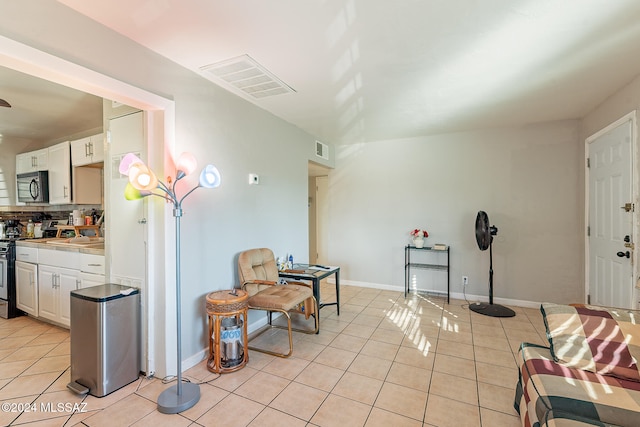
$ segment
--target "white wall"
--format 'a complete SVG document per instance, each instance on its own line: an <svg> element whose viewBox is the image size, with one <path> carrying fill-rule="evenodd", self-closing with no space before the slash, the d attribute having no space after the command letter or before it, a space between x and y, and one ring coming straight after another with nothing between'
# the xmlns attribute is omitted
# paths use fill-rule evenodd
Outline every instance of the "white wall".
<svg viewBox="0 0 640 427"><path fill-rule="evenodd" d="M293 253L298 261L306 261L308 252L307 177L307 162L314 152L314 137L218 87L194 73L175 64L55 2L16 2L0 0L0 35L7 37L100 73L175 101L175 115L174 156L186 151L193 152L201 165L211 162L218 167L222 175L222 186L214 191L199 189L185 201L182 225L183 319L183 360L198 356L207 345L205 296L208 292L237 286L236 258L239 251L253 247L267 246L273 249L276 254ZM172 276L159 274L165 281L148 285L171 290ZM261 183L257 186L248 186L248 173L259 173ZM173 250L159 251L159 259L151 269L160 267L164 254ZM165 307L155 307L156 316L166 316ZM166 373L161 365L157 374L171 374L172 366L169 362ZM170 231L174 220L170 217L165 229ZM175 353L168 343L165 351ZM149 319L162 324L164 319ZM163 151L165 147L151 147ZM162 154L152 158L163 159Z"/></svg>
<svg viewBox="0 0 640 427"><path fill-rule="evenodd" d="M10 207L16 205L16 187L15 183L16 175L16 154L29 151L32 146L32 142L27 140L8 138L0 135L0 207Z"/></svg>
<svg viewBox="0 0 640 427"><path fill-rule="evenodd" d="M475 240L474 227L477 210L485 210L499 231L493 245L495 297L529 301L577 302L583 300L582 267L580 184L578 172L581 160L577 121L565 121L518 128L481 131L337 147L336 169L329 174L330 220L329 263L342 265L342 276L345 280L380 285L402 287L404 282L404 247L409 241L409 231L414 228L426 228L430 234L426 245L439 242L451 245L452 291L462 293L461 276L468 275L470 280L468 293L488 296L489 253L479 251Z"/></svg>

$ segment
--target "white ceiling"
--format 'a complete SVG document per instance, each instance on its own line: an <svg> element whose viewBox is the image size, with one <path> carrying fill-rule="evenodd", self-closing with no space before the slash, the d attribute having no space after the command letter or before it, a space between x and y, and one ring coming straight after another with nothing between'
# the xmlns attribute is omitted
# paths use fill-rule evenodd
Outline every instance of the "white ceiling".
<svg viewBox="0 0 640 427"><path fill-rule="evenodd" d="M69 136L78 132L97 128L102 126L102 99L95 96L59 85L0 66L0 98L8 101L12 108L0 107L0 141L21 141L42 143Z"/></svg>
<svg viewBox="0 0 640 427"><path fill-rule="evenodd" d="M580 118L640 73L640 2L634 0L346 0L112 0L58 0L77 11L204 76L201 67L247 53L296 92L251 101L257 105L311 133L326 143L347 143L391 139L500 126L514 126L537 122Z"/></svg>

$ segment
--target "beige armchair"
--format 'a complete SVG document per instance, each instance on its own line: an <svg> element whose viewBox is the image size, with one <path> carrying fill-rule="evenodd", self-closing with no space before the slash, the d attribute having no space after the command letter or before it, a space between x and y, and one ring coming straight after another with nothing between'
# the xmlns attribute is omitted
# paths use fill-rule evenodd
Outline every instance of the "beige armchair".
<svg viewBox="0 0 640 427"><path fill-rule="evenodd" d="M318 318L315 314L318 309L317 302L310 287L306 284L298 282L289 282L285 285L278 285L279 276L274 254L270 249L264 248L246 250L238 256L238 273L242 288L248 292L249 298L249 309L263 310L267 311L268 323L270 327L285 328L272 323L272 312L279 312L286 318L289 341L289 353L280 353L264 349L249 346L250 349L281 357L289 357L293 351L292 331L296 331L311 334L317 333L319 328ZM314 320L314 329L304 329L292 328L290 312L303 313L307 319L312 316Z"/></svg>

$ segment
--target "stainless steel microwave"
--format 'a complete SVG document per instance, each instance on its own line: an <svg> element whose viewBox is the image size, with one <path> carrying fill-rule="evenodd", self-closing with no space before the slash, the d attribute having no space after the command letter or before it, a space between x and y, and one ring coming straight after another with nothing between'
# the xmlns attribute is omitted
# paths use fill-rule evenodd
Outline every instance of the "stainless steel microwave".
<svg viewBox="0 0 640 427"><path fill-rule="evenodd" d="M17 174L17 186L18 202L30 202L49 203L48 171L36 171L38 172L33 172Z"/></svg>

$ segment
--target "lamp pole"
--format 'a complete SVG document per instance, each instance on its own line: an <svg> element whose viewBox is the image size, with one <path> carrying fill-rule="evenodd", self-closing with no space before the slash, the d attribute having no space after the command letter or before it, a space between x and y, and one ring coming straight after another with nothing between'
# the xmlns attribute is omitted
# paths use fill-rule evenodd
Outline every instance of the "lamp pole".
<svg viewBox="0 0 640 427"><path fill-rule="evenodd" d="M157 407L159 412L167 414L173 414L181 412L194 406L200 400L200 390L199 385L190 382L185 384L182 383L181 354L181 288L180 229L182 213L181 203L184 198L178 202L174 195L174 204L173 215L175 219L176 250L176 306L177 344L177 384L163 391L158 398Z"/></svg>
<svg viewBox="0 0 640 427"><path fill-rule="evenodd" d="M157 179L154 173L133 153L128 153L122 159L119 166L119 172L128 175L129 183L125 191L125 197L129 200L136 200L148 196L155 196L160 197L173 204L173 214L175 221L176 294L177 376L177 384L166 389L158 396L157 407L159 412L169 414L179 413L194 406L200 399L200 385L189 382L184 385L182 381L181 330L181 292L180 223L182 215L182 201L198 188L217 188L220 184L220 173L213 165L206 165L201 171L198 184L180 198L176 196L176 186L177 182L192 172L196 165L195 157L188 153L183 153L178 161L176 176L170 187Z"/></svg>

